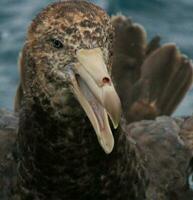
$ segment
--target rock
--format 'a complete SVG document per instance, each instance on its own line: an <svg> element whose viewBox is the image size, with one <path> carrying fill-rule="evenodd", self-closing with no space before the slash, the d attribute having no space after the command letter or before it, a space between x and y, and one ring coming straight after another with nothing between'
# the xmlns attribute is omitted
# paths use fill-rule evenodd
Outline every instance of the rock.
<svg viewBox="0 0 193 200"><path fill-rule="evenodd" d="M18 117L14 114L3 109L1 109L0 112L0 199L5 200L10 199L11 195L12 197L14 192L15 194L16 176L16 171L17 167L16 160L16 131L18 124Z"/></svg>
<svg viewBox="0 0 193 200"><path fill-rule="evenodd" d="M18 122L18 118L17 114L15 114L4 109L0 109L0 129L11 129L13 130L17 128Z"/></svg>

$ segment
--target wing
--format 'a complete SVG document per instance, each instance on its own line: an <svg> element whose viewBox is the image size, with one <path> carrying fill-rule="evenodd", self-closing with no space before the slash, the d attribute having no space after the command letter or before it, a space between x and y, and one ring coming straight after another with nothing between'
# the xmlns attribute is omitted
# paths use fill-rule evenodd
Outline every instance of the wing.
<svg viewBox="0 0 193 200"><path fill-rule="evenodd" d="M193 66L190 60L186 56L182 55L175 45L176 44L166 44L160 47L160 37L157 36L151 40L149 44L147 42L145 29L141 25L134 23L126 17L122 16L112 17L112 22L115 29L114 52L112 71L112 75L116 84L117 90L120 96L122 102L126 117L129 122L145 119L153 119L157 116L162 115L171 115L179 104L185 95L192 83L193 75Z"/></svg>
<svg viewBox="0 0 193 200"><path fill-rule="evenodd" d="M124 108L127 107L131 100L133 86L140 77L140 67L143 62L145 56L146 38L146 33L142 26L135 24L129 19L124 16L113 16L112 19L112 23L115 28L115 38L113 48L114 46L113 52L113 56L112 75L118 92L122 102Z"/></svg>

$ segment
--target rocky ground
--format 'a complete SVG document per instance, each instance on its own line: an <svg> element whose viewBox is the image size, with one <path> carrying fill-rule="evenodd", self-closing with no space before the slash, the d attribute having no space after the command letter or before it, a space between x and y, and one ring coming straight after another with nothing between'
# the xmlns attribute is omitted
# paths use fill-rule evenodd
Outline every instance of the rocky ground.
<svg viewBox="0 0 193 200"><path fill-rule="evenodd" d="M15 160L16 160L16 131L18 124L18 120L17 116L12 113L5 110L0 110L0 199L3 200L9 200L11 195L13 200L13 195L15 187L16 177L16 168L17 168Z"/></svg>

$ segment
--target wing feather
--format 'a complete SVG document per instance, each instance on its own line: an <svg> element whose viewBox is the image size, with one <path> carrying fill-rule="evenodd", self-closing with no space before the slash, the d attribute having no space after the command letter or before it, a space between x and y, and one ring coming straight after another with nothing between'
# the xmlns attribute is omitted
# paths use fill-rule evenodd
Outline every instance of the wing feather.
<svg viewBox="0 0 193 200"><path fill-rule="evenodd" d="M186 94L192 83L193 73L193 66L191 61L178 50L175 44L168 44L160 45L160 37L158 36L154 37L148 44L145 29L140 25L133 22L127 17L121 15L112 17L112 22L115 29L114 52L113 60L112 75L116 84L117 90L121 99L125 116L129 122L145 119L153 119L157 116L162 115L171 115L175 110Z"/></svg>

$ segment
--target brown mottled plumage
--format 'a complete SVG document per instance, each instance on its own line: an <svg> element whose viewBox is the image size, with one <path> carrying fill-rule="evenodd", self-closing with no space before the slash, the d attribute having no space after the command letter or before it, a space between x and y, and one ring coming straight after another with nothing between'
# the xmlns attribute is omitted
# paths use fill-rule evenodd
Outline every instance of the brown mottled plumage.
<svg viewBox="0 0 193 200"><path fill-rule="evenodd" d="M33 21L28 31L28 35L21 56L21 84L24 91L35 96L40 95L44 96L46 92L49 97L53 98L52 102L56 107L60 104L59 99L64 91L61 91L61 86L63 83L58 76L55 73L57 69L62 70L61 68L69 63L75 62L76 60L75 54L77 49L84 48L92 49L100 46L103 50L104 56L107 62L110 62L109 56L113 53L111 48L112 42L112 26L106 14L102 9L94 5L90 6L87 2L68 1L52 4L42 11ZM57 39L65 45L60 51L54 51L54 47L51 46L55 39ZM36 64L32 77L27 74L31 72L30 67L28 73L28 67L34 65L34 60L37 56L38 61ZM44 68L45 62L51 69ZM56 86L47 83L49 82L56 82ZM19 110L19 105L17 105L15 109ZM38 100L43 101L43 96ZM110 67L110 63L106 63L108 67ZM37 90L38 94L34 94ZM61 110L61 107L57 108Z"/></svg>
<svg viewBox="0 0 193 200"><path fill-rule="evenodd" d="M19 118L18 143L19 148L18 169L18 192L22 200L32 199L37 200L89 199L120 200L124 199L133 200L153 199L164 200L181 200L181 190L185 197L189 198L192 192L186 182L191 171L186 174L192 154L183 137L183 129L180 130L176 122L166 117L161 118L156 121L145 121L127 126L122 118L120 129L114 131L115 147L111 154L107 155L103 152L98 143L92 126L85 113L75 97L71 87L69 69L79 59L77 53L81 48L88 50L100 48L108 71L110 71L112 50L113 29L109 18L102 9L90 3L83 1L66 1L50 5L37 16L30 26L26 42L23 49L21 59L21 81L16 100L16 109L20 111ZM156 47L156 40L146 48L145 41L141 26L137 25L133 27L138 33L135 38L131 39L128 46L115 41L114 62L117 55L120 62L120 70L124 67L130 69L131 65L133 71L126 71L125 75L131 83L131 87L139 79L140 67L145 57L144 48L149 56ZM113 86L110 77L104 76L103 85ZM118 43L123 51L120 58L115 50ZM79 80L81 76L77 68L75 79ZM130 85L121 88L130 91ZM154 72L152 65L150 70L145 71ZM116 30L125 30L116 26ZM79 81L80 87L85 84ZM127 31L124 36L127 38ZM119 80L116 85L119 87ZM125 65L124 61L129 61ZM117 103L115 100L115 108ZM179 137L183 139L183 143Z"/></svg>

